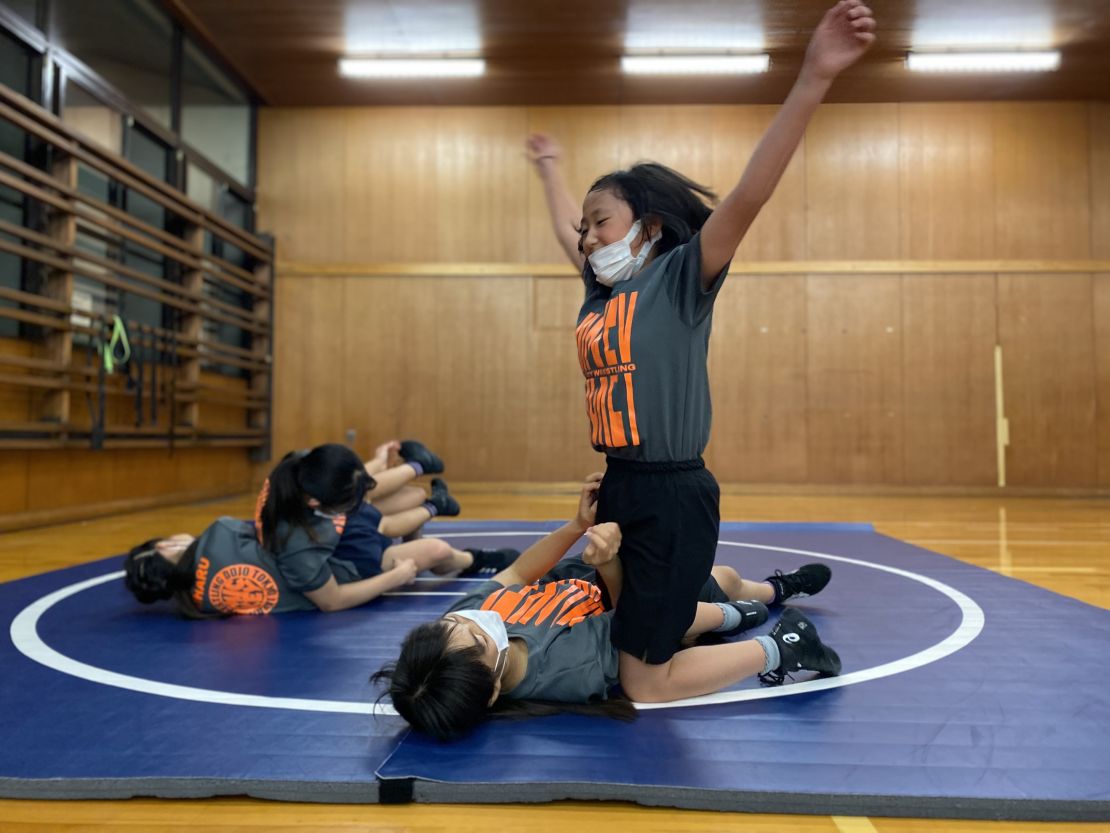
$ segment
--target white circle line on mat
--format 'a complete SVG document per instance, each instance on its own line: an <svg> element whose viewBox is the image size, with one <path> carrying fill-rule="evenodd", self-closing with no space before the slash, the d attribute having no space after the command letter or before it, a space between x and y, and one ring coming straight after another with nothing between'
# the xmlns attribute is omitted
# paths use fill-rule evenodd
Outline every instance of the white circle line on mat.
<svg viewBox="0 0 1110 833"><path fill-rule="evenodd" d="M38 621L54 605L85 590L123 577L123 571L116 571L66 586L44 596L25 607L12 621L9 634L15 647L28 658L52 670L92 682L152 695L214 704L331 713L397 715L392 706L361 702L279 697L245 694L171 684L114 672L67 657L45 643L37 632ZM815 679L779 687L720 692L666 703L636 704L637 708L645 710L724 704L800 694L843 687L902 673L929 664L952 654L971 643L983 629L986 617L978 604L961 592L937 580L908 571L857 559L813 551L721 540L720 545L815 557L883 571L924 584L952 600L961 610L961 623L945 639L915 654L877 666L831 678ZM547 533L521 532L447 533L438 537L478 537L540 535Z"/></svg>

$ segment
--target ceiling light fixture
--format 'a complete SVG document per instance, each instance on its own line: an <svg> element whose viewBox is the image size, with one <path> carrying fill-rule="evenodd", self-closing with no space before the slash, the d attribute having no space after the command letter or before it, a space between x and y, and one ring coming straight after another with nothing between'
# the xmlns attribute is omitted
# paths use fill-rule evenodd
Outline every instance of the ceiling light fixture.
<svg viewBox="0 0 1110 833"><path fill-rule="evenodd" d="M724 54L683 54L657 55L623 55L621 61L622 71L629 74L666 75L703 74L708 75L751 74L767 72L770 65L770 57L766 54L748 54L744 55Z"/></svg>
<svg viewBox="0 0 1110 833"><path fill-rule="evenodd" d="M907 68L912 71L931 72L1014 72L1049 71L1057 69L1060 63L1060 51L1019 51L1017 52L910 52L906 59Z"/></svg>
<svg viewBox="0 0 1110 833"><path fill-rule="evenodd" d="M412 58L392 57L390 58L343 58L339 60L339 71L342 76L353 78L376 78L393 79L447 77L476 77L485 74L485 60L478 58L460 58L454 57L432 58Z"/></svg>

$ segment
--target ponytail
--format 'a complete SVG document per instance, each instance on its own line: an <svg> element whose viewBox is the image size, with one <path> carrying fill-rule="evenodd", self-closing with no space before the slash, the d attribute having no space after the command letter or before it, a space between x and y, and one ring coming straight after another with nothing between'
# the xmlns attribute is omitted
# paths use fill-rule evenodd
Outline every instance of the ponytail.
<svg viewBox="0 0 1110 833"><path fill-rule="evenodd" d="M275 555L282 550L294 528L302 528L314 539L311 526L313 514L307 506L307 498L315 498L324 512L345 513L357 510L367 491L376 485L360 458L350 448L337 444L325 444L309 450L287 453L271 472L263 488L264 495L257 517L263 547ZM281 522L288 526L281 537L276 533Z"/></svg>

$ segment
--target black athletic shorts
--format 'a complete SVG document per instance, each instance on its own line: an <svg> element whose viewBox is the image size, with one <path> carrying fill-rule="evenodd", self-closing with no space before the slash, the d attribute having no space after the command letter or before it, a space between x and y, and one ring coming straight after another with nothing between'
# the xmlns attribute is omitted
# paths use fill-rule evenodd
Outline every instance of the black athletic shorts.
<svg viewBox="0 0 1110 833"><path fill-rule="evenodd" d="M699 597L713 567L719 532L719 486L702 461L643 463L610 458L599 492L596 523L617 522L623 535L620 551L624 579L611 630L611 643L618 649L651 664L665 663L680 649L683 636L693 622Z"/></svg>

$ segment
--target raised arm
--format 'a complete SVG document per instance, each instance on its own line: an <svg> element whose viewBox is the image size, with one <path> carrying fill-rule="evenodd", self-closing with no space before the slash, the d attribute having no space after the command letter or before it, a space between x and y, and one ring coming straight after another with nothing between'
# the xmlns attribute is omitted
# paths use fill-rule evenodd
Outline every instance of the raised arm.
<svg viewBox="0 0 1110 833"><path fill-rule="evenodd" d="M529 136L526 142L526 152L543 184L545 199L555 235L564 252L580 273L584 264L584 256L579 250L579 229L581 222L581 210L570 191L561 168L562 151L557 141L545 134L537 133Z"/></svg>
<svg viewBox="0 0 1110 833"><path fill-rule="evenodd" d="M788 97L761 139L739 182L715 209L701 231L702 283L707 290L731 258L764 204L770 198L802 138L812 116L838 74L859 59L874 41L875 20L870 9L860 0L840 0L823 18L810 41L801 73Z"/></svg>
<svg viewBox="0 0 1110 833"><path fill-rule="evenodd" d="M575 519L549 534L525 551L507 568L494 576L493 580L503 585L527 585L537 581L552 568L593 524L596 514L597 494L603 475L600 471L588 476L581 490L579 506Z"/></svg>

